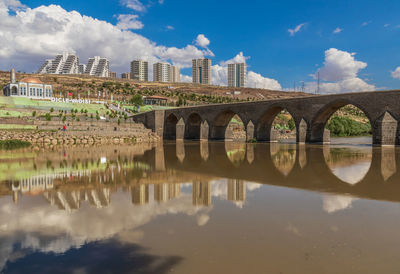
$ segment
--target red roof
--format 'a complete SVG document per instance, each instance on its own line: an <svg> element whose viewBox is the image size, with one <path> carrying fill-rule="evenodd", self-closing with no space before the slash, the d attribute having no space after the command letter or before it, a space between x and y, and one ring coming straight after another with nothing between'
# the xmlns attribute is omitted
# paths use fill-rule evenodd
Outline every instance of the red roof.
<svg viewBox="0 0 400 274"><path fill-rule="evenodd" d="M157 99L164 100L168 100L168 98L159 96L145 96L144 99Z"/></svg>

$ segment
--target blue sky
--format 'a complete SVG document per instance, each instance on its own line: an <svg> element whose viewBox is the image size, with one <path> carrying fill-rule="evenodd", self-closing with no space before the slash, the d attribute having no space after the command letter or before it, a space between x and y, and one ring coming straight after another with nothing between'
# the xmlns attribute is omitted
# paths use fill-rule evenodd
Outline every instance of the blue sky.
<svg viewBox="0 0 400 274"><path fill-rule="evenodd" d="M28 8L34 9L40 6L58 5L67 12L76 11L81 15L85 15L117 26L121 19L118 15L135 15L135 22L140 22L141 26L134 29L124 29L124 31L136 33L157 45L169 48L183 49L189 45L196 46L199 51L209 51L214 64L219 64L221 71L224 66L222 62L229 60L241 52L247 57L248 70L268 79L275 79L283 89L292 88L295 82L299 86L301 81L305 81L312 90L316 81L309 75L315 73L320 67L324 72L324 79L328 84L356 78L362 80L360 88L383 89L398 88L400 83L400 72L391 74L400 66L400 54L398 48L400 40L400 1L374 1L370 0L334 1L321 0L297 1L235 1L221 0L217 1L205 0L200 2L167 0L161 1L132 0L80 1L54 0L50 1L22 0L20 10ZM17 62L20 70L34 70L34 65L48 54L48 58L53 54L52 50L43 52L39 51L31 53L29 49L26 53L32 65ZM111 57L112 69L122 73L126 64L115 55L115 62ZM68 42L68 50L75 50L83 59L88 57L88 52ZM335 60L325 68L326 51L333 48L340 52L332 53ZM196 37L202 33L211 42L205 47L196 45ZM185 63L182 73L190 77L191 73L187 60L181 60L177 63ZM100 44L93 40L94 45L89 45L96 54L103 53L104 49L95 51ZM354 85L353 80L350 85L341 85L332 90L339 92ZM223 84L225 75L216 73L216 84ZM331 77L328 73L338 74L338 70L344 70L344 78ZM174 58L167 54L161 57L156 54L159 59L174 62ZM0 69L9 69L3 65L11 65L10 61L5 61ZM249 74L249 81L258 81L257 76L250 78ZM25 54L21 51L15 54L20 58ZM109 47L118 51L118 44ZM124 56L129 60L135 56ZM354 64L361 61L366 65ZM0 0L7 4L10 0ZM106 47L108 42L101 41ZM9 14L14 15L10 7ZM131 52L136 51L133 45ZM55 13L51 10L44 12Z"/></svg>

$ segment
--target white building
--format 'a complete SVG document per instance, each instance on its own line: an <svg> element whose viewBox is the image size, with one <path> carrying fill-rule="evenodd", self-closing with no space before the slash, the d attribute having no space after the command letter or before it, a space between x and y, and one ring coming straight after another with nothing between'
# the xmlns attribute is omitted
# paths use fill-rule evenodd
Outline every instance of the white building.
<svg viewBox="0 0 400 274"><path fill-rule="evenodd" d="M193 83L204 84L210 85L212 80L211 75L211 60L207 58L203 59L193 59L192 62L192 79Z"/></svg>
<svg viewBox="0 0 400 274"><path fill-rule="evenodd" d="M231 87L245 87L247 82L246 78L247 72L247 67L245 63L235 63L231 64L228 64L228 86Z"/></svg>
<svg viewBox="0 0 400 274"><path fill-rule="evenodd" d="M63 54L59 55L56 56L55 59L51 60L46 60L42 66L40 68L37 73L40 74L78 74L79 72L79 59L76 55L65 52Z"/></svg>
<svg viewBox="0 0 400 274"><path fill-rule="evenodd" d="M167 63L162 63L161 62L153 64L153 81L156 82L170 82L171 80L171 65Z"/></svg>
<svg viewBox="0 0 400 274"><path fill-rule="evenodd" d="M171 70L170 74L171 80L170 82L172 82L176 83L180 82L180 68L176 66L171 66Z"/></svg>
<svg viewBox="0 0 400 274"><path fill-rule="evenodd" d="M11 69L10 83L6 85L3 89L3 96L13 96L33 98L37 99L42 98L49 98L53 97L52 85L42 83L39 79L31 77L25 78L18 82L16 80L15 73L15 69Z"/></svg>
<svg viewBox="0 0 400 274"><path fill-rule="evenodd" d="M84 73L92 76L103 77L109 77L110 70L109 69L109 62L107 58L103 58L99 56L96 56L88 59L88 62Z"/></svg>
<svg viewBox="0 0 400 274"><path fill-rule="evenodd" d="M79 73L80 74L84 74L86 70L86 65L84 64L79 64L78 74Z"/></svg>
<svg viewBox="0 0 400 274"><path fill-rule="evenodd" d="M148 63L147 61L139 60L133 60L131 63L131 79L135 80L144 81L148 82Z"/></svg>

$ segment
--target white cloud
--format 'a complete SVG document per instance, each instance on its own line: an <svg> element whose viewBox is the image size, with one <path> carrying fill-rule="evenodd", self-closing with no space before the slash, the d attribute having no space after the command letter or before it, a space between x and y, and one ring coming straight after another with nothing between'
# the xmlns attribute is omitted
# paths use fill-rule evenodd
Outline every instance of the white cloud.
<svg viewBox="0 0 400 274"><path fill-rule="evenodd" d="M368 21L364 22L360 25L363 27L364 27L370 24L371 22L372 21Z"/></svg>
<svg viewBox="0 0 400 274"><path fill-rule="evenodd" d="M227 66L223 66L217 64L212 66L212 84L214 85L223 86L227 86Z"/></svg>
<svg viewBox="0 0 400 274"><path fill-rule="evenodd" d="M221 62L222 65L225 65L233 63L246 63L249 58L250 60L250 57L249 56L245 56L244 57L243 52L241 52L238 54L233 58L226 61Z"/></svg>
<svg viewBox="0 0 400 274"><path fill-rule="evenodd" d="M342 32L344 30L341 28L337 27L333 32L333 34L337 34Z"/></svg>
<svg viewBox="0 0 400 274"><path fill-rule="evenodd" d="M260 74L256 73L252 71L249 71L247 81L248 87L257 88L267 89L276 90L282 90L282 88L280 84L277 80L265 77Z"/></svg>
<svg viewBox="0 0 400 274"><path fill-rule="evenodd" d="M132 29L142 29L144 25L143 24L140 20L138 20L139 15L127 14L122 14L118 16L118 20L117 27L121 29L121 30Z"/></svg>
<svg viewBox="0 0 400 274"><path fill-rule="evenodd" d="M293 29L288 29L288 31L290 34L290 36L293 36L303 28L301 27L303 27L308 23L303 23L298 25Z"/></svg>
<svg viewBox="0 0 400 274"><path fill-rule="evenodd" d="M129 66L129 62L135 58L141 58L153 62L161 60L170 62L183 68L190 67L192 58L202 58L207 55L213 55L209 49L200 49L191 44L182 48L170 47L159 45L143 36L123 28L133 27L135 17L128 18L120 16L119 26L81 14L75 11L68 11L57 5L42 6L32 9L17 10L15 15L8 12L12 8L0 0L0 46L1 69L9 70L10 66L22 71L36 71L45 59L51 58L64 51L76 52L82 63L86 63L87 59L96 55L107 57L111 62L111 69L117 72L124 72ZM13 7L19 7L18 1L13 1ZM139 26L137 21L135 27Z"/></svg>
<svg viewBox="0 0 400 274"><path fill-rule="evenodd" d="M122 0L121 3L127 7L136 11L142 12L146 10L146 7L138 0Z"/></svg>
<svg viewBox="0 0 400 274"><path fill-rule="evenodd" d="M327 81L336 81L344 79L352 78L356 77L359 71L367 67L367 63L354 60L355 53L351 53L344 51L339 50L335 48L332 48L325 51L325 57L324 66L320 70L320 76L322 80Z"/></svg>
<svg viewBox="0 0 400 274"><path fill-rule="evenodd" d="M396 79L400 79L400 66L398 67L393 71L391 72L391 76Z"/></svg>
<svg viewBox="0 0 400 274"><path fill-rule="evenodd" d="M202 48L207 48L209 46L210 42L210 41L207 37L206 38L204 34L199 34L197 37L195 42L197 46L204 47Z"/></svg>
<svg viewBox="0 0 400 274"><path fill-rule="evenodd" d="M192 76L188 76L188 75L181 74L181 82L191 83L192 81Z"/></svg>
<svg viewBox="0 0 400 274"><path fill-rule="evenodd" d="M167 28L166 29L170 30L174 30L174 27L170 25L169 25L165 27Z"/></svg>
<svg viewBox="0 0 400 274"><path fill-rule="evenodd" d="M385 29L386 28L390 26L390 24L384 24Z"/></svg>
<svg viewBox="0 0 400 274"><path fill-rule="evenodd" d="M355 53L351 53L332 48L325 51L325 57L324 66L319 71L319 76L322 81L320 84L320 93L360 92L358 91L372 91L377 88L373 85L368 83L364 80L358 77L359 71L367 67L367 63L355 60ZM315 81L306 83L306 92L315 92L317 89L317 84ZM314 79L317 79L318 75L318 71L312 75Z"/></svg>

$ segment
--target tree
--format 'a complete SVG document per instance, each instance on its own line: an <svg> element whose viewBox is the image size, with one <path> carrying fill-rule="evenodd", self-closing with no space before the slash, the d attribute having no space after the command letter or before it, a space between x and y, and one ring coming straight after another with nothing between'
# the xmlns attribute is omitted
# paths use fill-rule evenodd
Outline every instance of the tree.
<svg viewBox="0 0 400 274"><path fill-rule="evenodd" d="M54 108L52 107L50 110L51 113L54 112Z"/></svg>
<svg viewBox="0 0 400 274"><path fill-rule="evenodd" d="M137 94L136 94L132 96L130 100L130 103L134 105L136 107L142 106L143 104L143 99L141 95Z"/></svg>
<svg viewBox="0 0 400 274"><path fill-rule="evenodd" d="M32 113L32 117L36 117L36 111L33 111Z"/></svg>

